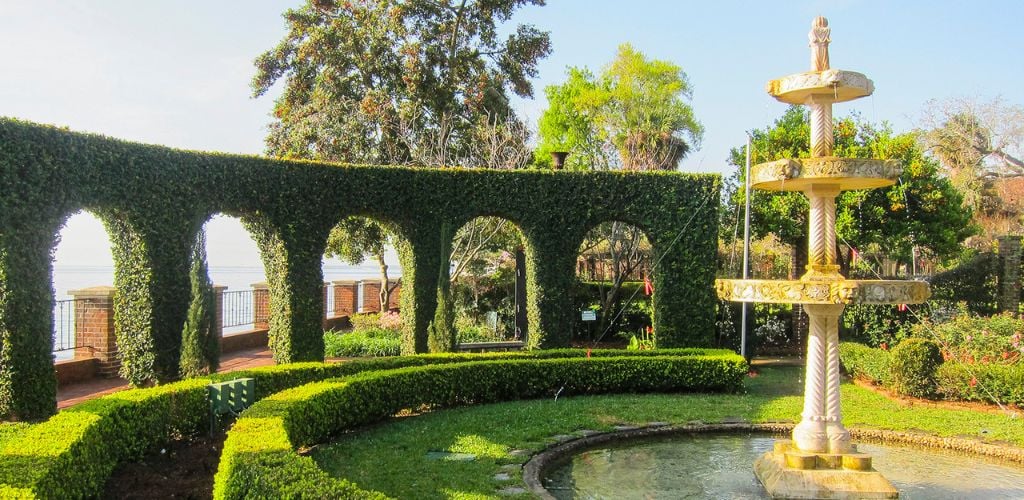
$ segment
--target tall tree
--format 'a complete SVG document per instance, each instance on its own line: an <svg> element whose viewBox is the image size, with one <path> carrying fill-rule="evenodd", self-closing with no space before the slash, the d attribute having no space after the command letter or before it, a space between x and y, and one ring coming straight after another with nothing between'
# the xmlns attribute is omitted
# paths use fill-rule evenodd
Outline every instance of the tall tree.
<svg viewBox="0 0 1024 500"><path fill-rule="evenodd" d="M696 119L689 101L692 97L692 88L684 71L672 62L648 58L627 43L619 47L614 60L596 76L587 68L568 67L567 80L562 84L545 88L549 106L539 121L539 143L535 153L535 164L550 165L552 151L569 151L566 168L574 170L626 169L631 170L675 170L682 159L701 142L703 127ZM599 286L601 310L600 330L607 329L620 301L623 283L651 264L650 244L638 229L621 222L606 222L590 232L580 252L606 262L611 275L607 288Z"/></svg>
<svg viewBox="0 0 1024 500"><path fill-rule="evenodd" d="M353 1L309 0L304 6L284 12L290 31L276 47L257 57L252 89L254 96L261 96L283 78L284 91L276 101L266 145L270 156L356 163L421 164L442 144L439 166L451 165L449 159L466 158L483 138L481 131L518 122L509 105L509 91L524 97L532 96L531 78L537 75L537 62L551 51L548 34L528 25L520 25L506 38L499 37L499 27L524 5L544 5L544 0L357 0ZM330 254L353 257L352 248L370 250L378 262L383 262L383 235L388 234L384 227L370 228L363 222L347 220L332 231ZM387 301L388 286L382 286L382 301ZM386 266L382 264L382 282L387 280ZM346 249L341 241L356 240Z"/></svg>
<svg viewBox="0 0 1024 500"><path fill-rule="evenodd" d="M621 45L614 60L596 77L586 68L568 68L568 80L561 85L548 86L545 90L550 104L539 122L540 142L537 149L537 163L550 164L550 153L554 151L570 151L570 168L621 168L639 170L674 170L681 159L700 143L704 129L696 119L688 102L693 93L687 76L678 65L664 60L649 59L630 45Z"/></svg>
<svg viewBox="0 0 1024 500"><path fill-rule="evenodd" d="M837 200L837 231L840 247L846 251L840 253L840 263L847 273L853 249L875 249L896 262L910 264L915 256L929 256L941 259L953 257L959 253L959 244L977 230L970 222L971 210L963 205L963 196L939 171L938 163L923 154L913 133L896 134L887 125L877 126L859 119L845 118L836 122L835 155L842 157L892 159L902 164L903 172L898 182L891 188L843 192ZM756 238L773 233L798 250L806 248L807 200L801 193L755 191L752 201L752 230ZM802 107L790 107L772 126L752 133L752 163L759 163L785 158L809 157L808 118ZM723 199L742 205L744 176L745 147L732 148L729 161L737 169L729 192ZM796 274L803 273L798 264Z"/></svg>
<svg viewBox="0 0 1024 500"><path fill-rule="evenodd" d="M990 243L992 237L1009 232L1020 232L1024 227L1024 160L1024 107L1010 104L999 98L984 100L965 98L952 98L945 100L932 100L926 104L922 119L923 128L918 132L922 147L941 164L945 174L964 194L968 205L974 210L975 220L983 229L981 236L972 242L972 246L984 248Z"/></svg>

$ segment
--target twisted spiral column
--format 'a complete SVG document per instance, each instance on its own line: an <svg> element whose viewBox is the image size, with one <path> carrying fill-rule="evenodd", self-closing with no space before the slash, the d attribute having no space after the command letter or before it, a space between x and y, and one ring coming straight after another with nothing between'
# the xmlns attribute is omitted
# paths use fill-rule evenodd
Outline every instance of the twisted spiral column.
<svg viewBox="0 0 1024 500"><path fill-rule="evenodd" d="M807 365L805 375L805 382L804 405L801 422L793 429L793 441L801 451L824 453L828 448L828 439L825 418L825 395L827 380L825 376L825 354L826 340L824 336L827 326L824 322L824 317L811 313L814 306L804 305L810 319L810 330L808 338Z"/></svg>
<svg viewBox="0 0 1024 500"><path fill-rule="evenodd" d="M829 453L835 454L851 452L850 435L843 425L840 402L840 363L838 333L838 319L843 310L844 305L834 306L816 306L820 309L815 313L826 319L825 375L826 380L825 397L826 432L828 439L828 445Z"/></svg>
<svg viewBox="0 0 1024 500"><path fill-rule="evenodd" d="M808 239L808 273L802 278L811 280L830 279L841 279L836 264L836 207L835 198L840 192L838 184L813 184L806 192L810 204Z"/></svg>
<svg viewBox="0 0 1024 500"><path fill-rule="evenodd" d="M810 130L811 152L811 157L823 157L832 156L834 143L834 137L832 115L832 106L831 102L817 102L813 100L808 103L808 107L810 112Z"/></svg>

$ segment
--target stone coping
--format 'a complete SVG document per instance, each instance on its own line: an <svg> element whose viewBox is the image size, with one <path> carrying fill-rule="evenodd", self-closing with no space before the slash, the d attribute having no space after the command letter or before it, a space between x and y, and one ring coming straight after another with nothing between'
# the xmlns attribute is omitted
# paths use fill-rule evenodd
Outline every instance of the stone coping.
<svg viewBox="0 0 1024 500"><path fill-rule="evenodd" d="M112 298L117 291L117 288L112 286L95 286L93 287L67 291L67 294L73 297L77 300L82 299L107 298Z"/></svg>
<svg viewBox="0 0 1024 500"><path fill-rule="evenodd" d="M732 432L750 432L789 435L796 424L785 422L751 423L745 422L732 422L714 423L692 422L679 425L669 425L665 423L653 423L636 427L624 426L609 432L580 431L575 435L560 436L557 443L535 454L523 465L523 479L530 493L545 500L555 499L543 485L542 479L549 468L560 463L563 458L603 444L640 438L691 433ZM848 428L851 437L857 440L886 444L906 445L949 450L996 458L1024 464L1024 448L1004 444L984 442L973 439L956 437L944 437L920 433L876 429Z"/></svg>
<svg viewBox="0 0 1024 500"><path fill-rule="evenodd" d="M930 286L926 281L908 280L854 280L840 279L827 281L793 280L717 279L716 290L719 299L740 302L818 304L826 305L839 304L872 304L876 305L897 304L921 304L930 297Z"/></svg>

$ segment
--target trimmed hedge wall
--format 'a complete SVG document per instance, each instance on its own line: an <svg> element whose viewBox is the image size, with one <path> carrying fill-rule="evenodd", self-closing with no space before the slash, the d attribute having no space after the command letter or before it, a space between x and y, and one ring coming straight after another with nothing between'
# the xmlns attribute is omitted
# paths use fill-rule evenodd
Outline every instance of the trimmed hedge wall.
<svg viewBox="0 0 1024 500"><path fill-rule="evenodd" d="M207 430L210 419L206 390L208 383L246 377L256 378L256 398L260 399L286 389L315 381L352 375L370 371L484 360L511 360L583 358L587 351L575 349L556 349L542 351L476 354L435 354L361 360L332 364L309 362L257 368L183 381L152 388L124 391L76 405L39 424L9 424L11 432L0 432L0 497L21 496L48 498L76 498L97 496L116 464L136 459L173 439L197 435ZM683 357L701 356L730 357L732 352L713 349L667 349L656 351L593 350L592 358L623 357L647 358L657 355Z"/></svg>
<svg viewBox="0 0 1024 500"><path fill-rule="evenodd" d="M8 119L0 121L0 248L0 415L36 420L54 413L56 385L52 367L52 251L63 220L81 210L92 210L106 223L114 247L117 327L123 375L134 384L161 383L178 378L181 337L190 299L190 249L202 224L217 212L239 217L259 245L270 288L271 348L278 363L323 360L321 259L331 226L346 216L367 216L388 223L404 241L399 248L403 269L404 353L428 351L429 326L436 316L439 277L453 231L479 215L501 216L519 226L526 239L528 287L529 348L567 346L574 319L571 299L576 253L587 231L605 221L618 220L641 228L652 243L654 255L666 255L654 271L654 325L661 346L709 345L714 329L714 292L719 176L658 172L595 172L466 170L337 165L185 151L132 143Z"/></svg>
<svg viewBox="0 0 1024 500"><path fill-rule="evenodd" d="M744 358L731 354L726 356L577 358L567 359L486 361L369 372L348 379L317 382L281 392L266 399L244 412L228 434L215 480L214 499L254 498L286 498L298 495L325 498L341 494L374 496L376 492L363 492L350 482L333 478L318 468L312 459L298 454L295 449L321 442L342 431L379 421L403 409L424 405L446 407L553 395L561 387L567 395L618 392L716 391L740 390L747 368Z"/></svg>

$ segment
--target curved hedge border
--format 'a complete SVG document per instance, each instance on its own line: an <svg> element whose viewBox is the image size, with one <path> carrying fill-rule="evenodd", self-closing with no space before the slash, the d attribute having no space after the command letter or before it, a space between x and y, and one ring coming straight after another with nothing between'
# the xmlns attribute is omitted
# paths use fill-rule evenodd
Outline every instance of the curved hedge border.
<svg viewBox="0 0 1024 500"><path fill-rule="evenodd" d="M525 235L528 279L529 348L567 346L575 312L570 299L577 251L588 230L607 220L630 222L646 233L656 255L666 254L654 271L654 327L664 347L708 345L714 330L714 294L719 176L658 172L578 172L435 169L338 165L186 151L132 143L9 119L0 120L0 299L0 415L35 420L55 413L56 383L52 368L52 254L59 229L68 216L84 209L96 213L105 223L114 245L117 328L123 375L134 384L171 381L178 377L181 333L190 300L190 249L203 223L218 212L240 217L259 245L270 288L271 346L278 363L323 360L321 259L330 229L345 216L368 216L388 223L405 241L399 246L403 269L404 353L428 351L429 325L434 322L439 280L454 231L477 216L500 216L516 224Z"/></svg>
<svg viewBox="0 0 1024 500"><path fill-rule="evenodd" d="M317 466L311 458L299 455L295 449L323 441L339 432L381 420L403 409L425 405L445 407L466 404L485 403L552 395L559 391L567 395L618 392L722 391L739 390L748 367L742 357L732 354L723 356L664 356L484 361L397 369L364 373L347 379L317 382L280 392L265 399L244 412L228 434L215 480L214 499L361 496L374 497L380 493L361 491L357 485L331 477Z"/></svg>
<svg viewBox="0 0 1024 500"><path fill-rule="evenodd" d="M205 388L210 382L245 377L256 378L256 398L260 399L286 389L315 381L352 375L369 371L483 360L583 358L587 351L573 349L525 352L474 354L435 354L359 360L336 364L300 363L256 368L183 381L152 388L123 391L68 408L45 422L32 425L18 424L17 433L11 432L0 444L0 498L24 496L46 498L76 498L97 496L118 463L134 460L172 439L197 435L207 430L210 417ZM731 357L731 351L711 349L668 349L652 351L593 350L590 355L595 358L630 356L649 357L658 355Z"/></svg>

